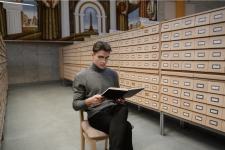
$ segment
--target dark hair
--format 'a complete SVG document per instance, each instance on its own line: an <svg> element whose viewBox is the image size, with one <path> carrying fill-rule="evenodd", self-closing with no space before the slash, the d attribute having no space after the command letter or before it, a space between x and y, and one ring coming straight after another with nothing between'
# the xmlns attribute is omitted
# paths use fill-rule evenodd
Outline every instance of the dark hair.
<svg viewBox="0 0 225 150"><path fill-rule="evenodd" d="M93 52L96 53L101 50L103 50L107 52L111 52L112 51L111 46L107 43L102 41L98 41L94 44L93 48Z"/></svg>

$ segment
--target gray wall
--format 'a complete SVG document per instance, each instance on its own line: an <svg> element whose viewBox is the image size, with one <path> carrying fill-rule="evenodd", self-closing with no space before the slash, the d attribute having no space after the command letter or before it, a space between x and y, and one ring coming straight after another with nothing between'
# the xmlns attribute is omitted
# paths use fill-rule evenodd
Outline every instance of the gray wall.
<svg viewBox="0 0 225 150"><path fill-rule="evenodd" d="M16 41L18 42L5 42L6 44L7 52L8 70L8 74L9 84L33 83L35 83L47 81L51 81L60 80L59 73L59 57L58 48L63 46L70 45L69 43L46 43L38 42L20 42Z"/></svg>
<svg viewBox="0 0 225 150"><path fill-rule="evenodd" d="M224 7L225 5L225 0L190 0L186 0L185 4L194 4L195 6L195 13L198 13L214 9L221 7ZM158 21L165 21L165 13L171 13L169 12L165 12L165 6L166 8L165 4L167 4L164 2L174 2L175 4L176 0L158 0ZM171 8L171 12L172 11L177 11L173 9L175 8ZM170 8L167 8L167 10L170 9Z"/></svg>

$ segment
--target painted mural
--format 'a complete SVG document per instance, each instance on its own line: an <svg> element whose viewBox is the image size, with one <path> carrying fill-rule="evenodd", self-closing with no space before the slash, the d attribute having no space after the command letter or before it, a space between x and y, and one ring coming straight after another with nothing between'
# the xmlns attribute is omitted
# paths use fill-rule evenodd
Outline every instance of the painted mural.
<svg viewBox="0 0 225 150"><path fill-rule="evenodd" d="M152 21L157 21L157 1L151 0L115 0L115 7L111 7L109 0L101 1L103 0L91 0L69 1L69 8L66 8L62 5L63 1L59 0L13 0L16 1L34 4L34 6L19 5L13 4L4 3L0 2L0 31L2 35L5 40L42 40L65 41L82 41L86 37L90 37L90 35L94 35L105 34L109 33L110 27L110 22L115 20L111 20L110 15L110 9L113 9L116 15L116 26L116 30L124 31L139 28L141 24L140 20L144 18L144 19ZM63 17L68 17L69 28L62 27L63 21ZM69 16L62 16L63 9L69 10Z"/></svg>

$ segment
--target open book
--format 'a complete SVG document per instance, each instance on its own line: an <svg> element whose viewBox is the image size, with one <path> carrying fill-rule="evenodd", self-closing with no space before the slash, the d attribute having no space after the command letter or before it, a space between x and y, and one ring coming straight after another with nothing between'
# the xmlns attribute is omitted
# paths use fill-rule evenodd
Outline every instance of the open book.
<svg viewBox="0 0 225 150"><path fill-rule="evenodd" d="M131 89L121 88L110 87L105 91L102 94L100 94L108 99L115 99L123 97L128 98L133 96L145 88L129 88Z"/></svg>

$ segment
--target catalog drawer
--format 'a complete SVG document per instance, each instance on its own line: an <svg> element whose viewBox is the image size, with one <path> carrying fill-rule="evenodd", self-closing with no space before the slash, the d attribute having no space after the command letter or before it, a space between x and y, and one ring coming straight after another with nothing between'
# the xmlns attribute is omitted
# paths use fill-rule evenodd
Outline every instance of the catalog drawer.
<svg viewBox="0 0 225 150"><path fill-rule="evenodd" d="M209 40L209 48L224 48L225 46L225 36L217 36L215 37L210 37Z"/></svg>
<svg viewBox="0 0 225 150"><path fill-rule="evenodd" d="M192 112L193 106L193 102L189 100L181 99L181 108L188 109L186 110L191 110Z"/></svg>
<svg viewBox="0 0 225 150"><path fill-rule="evenodd" d="M191 121L192 117L192 112L184 109L180 109L180 117L187 120Z"/></svg>
<svg viewBox="0 0 225 150"><path fill-rule="evenodd" d="M209 63L208 72L212 72L225 73L225 61L209 61Z"/></svg>
<svg viewBox="0 0 225 150"><path fill-rule="evenodd" d="M182 51L182 55L181 56L182 60L194 60L195 51L193 50L190 50L186 51Z"/></svg>
<svg viewBox="0 0 225 150"><path fill-rule="evenodd" d="M162 94L161 93L160 102L168 104L170 104L171 98L171 96Z"/></svg>
<svg viewBox="0 0 225 150"><path fill-rule="evenodd" d="M170 105L177 106L175 107L180 107L181 105L181 99L180 98L172 97L170 99Z"/></svg>
<svg viewBox="0 0 225 150"><path fill-rule="evenodd" d="M194 90L197 91L207 92L208 90L208 82L209 81L205 80L194 79Z"/></svg>
<svg viewBox="0 0 225 150"><path fill-rule="evenodd" d="M178 20L176 20L171 22L171 30L178 30L182 28L182 19Z"/></svg>
<svg viewBox="0 0 225 150"><path fill-rule="evenodd" d="M171 61L162 61L161 65L161 69L165 69L170 70L171 66L169 65L171 65Z"/></svg>
<svg viewBox="0 0 225 150"><path fill-rule="evenodd" d="M171 48L171 42L162 42L161 50L170 50Z"/></svg>
<svg viewBox="0 0 225 150"><path fill-rule="evenodd" d="M201 114L193 112L192 116L192 120L193 122L198 123L204 125L206 124L206 115Z"/></svg>
<svg viewBox="0 0 225 150"><path fill-rule="evenodd" d="M218 119L208 116L207 115L206 122L206 126L209 126L207 127L213 128L220 131L222 130L222 120Z"/></svg>
<svg viewBox="0 0 225 150"><path fill-rule="evenodd" d="M189 39L187 40L182 40L182 47L180 48L185 49L194 49L195 47L195 40L193 39Z"/></svg>
<svg viewBox="0 0 225 150"><path fill-rule="evenodd" d="M161 102L160 109L162 112L170 113L170 105L162 103Z"/></svg>
<svg viewBox="0 0 225 150"><path fill-rule="evenodd" d="M162 23L161 32L164 32L172 30L171 29L171 22L165 22L167 23Z"/></svg>
<svg viewBox="0 0 225 150"><path fill-rule="evenodd" d="M182 38L182 31L184 30L175 30L177 31L172 31L171 36L171 40L181 40Z"/></svg>
<svg viewBox="0 0 225 150"><path fill-rule="evenodd" d="M196 37L195 36L195 28L190 28L186 29L183 29L182 34L182 39L187 39Z"/></svg>
<svg viewBox="0 0 225 150"><path fill-rule="evenodd" d="M221 35L225 34L225 23L219 23L217 24L211 24L209 27L209 36Z"/></svg>
<svg viewBox="0 0 225 150"><path fill-rule="evenodd" d="M225 60L225 53L224 49L210 49L208 52L209 60Z"/></svg>
<svg viewBox="0 0 225 150"><path fill-rule="evenodd" d="M194 27L195 23L195 16L191 17L182 19L182 28L187 28Z"/></svg>
<svg viewBox="0 0 225 150"><path fill-rule="evenodd" d="M194 64L194 71L199 72L207 72L208 70L208 66L209 62L207 61L195 61Z"/></svg>
<svg viewBox="0 0 225 150"><path fill-rule="evenodd" d="M170 114L174 115L175 116L180 117L180 108L174 107L175 106L170 106Z"/></svg>
<svg viewBox="0 0 225 150"><path fill-rule="evenodd" d="M161 37L161 41L170 41L171 37L171 32L165 32L163 33L162 33Z"/></svg>
<svg viewBox="0 0 225 150"><path fill-rule="evenodd" d="M183 52L181 51L170 51L170 60L182 60L182 56Z"/></svg>
<svg viewBox="0 0 225 150"><path fill-rule="evenodd" d="M208 37L206 38L201 38L195 39L195 44L194 48L197 49L207 49L209 46L209 38Z"/></svg>
<svg viewBox="0 0 225 150"><path fill-rule="evenodd" d="M181 50L182 48L182 41L172 41L170 47L171 50Z"/></svg>
<svg viewBox="0 0 225 150"><path fill-rule="evenodd" d="M170 59L171 55L170 57L171 52L169 51L163 51L161 55L161 59L164 60L170 60Z"/></svg>
<svg viewBox="0 0 225 150"><path fill-rule="evenodd" d="M171 77L169 76L162 76L161 83L163 85L171 86L170 85Z"/></svg>
<svg viewBox="0 0 225 150"><path fill-rule="evenodd" d="M194 55L194 60L209 60L209 51L211 50L206 49L204 50L195 50Z"/></svg>
<svg viewBox="0 0 225 150"><path fill-rule="evenodd" d="M210 17L210 24L221 22L225 22L225 9L221 10L215 12L211 12Z"/></svg>
<svg viewBox="0 0 225 150"><path fill-rule="evenodd" d="M194 102L193 103L193 111L196 112L203 114L206 114L206 112L207 108L206 110L207 104L200 103Z"/></svg>
<svg viewBox="0 0 225 150"><path fill-rule="evenodd" d="M182 66L182 61L171 61L171 70L181 70Z"/></svg>
<svg viewBox="0 0 225 150"><path fill-rule="evenodd" d="M215 106L207 105L207 108L206 115L220 119L222 119L223 113L223 108Z"/></svg>
<svg viewBox="0 0 225 150"><path fill-rule="evenodd" d="M210 18L210 13L205 13L207 14L204 14L196 16L195 21L195 26L199 26L209 24Z"/></svg>
<svg viewBox="0 0 225 150"><path fill-rule="evenodd" d="M224 96L215 94L208 93L207 104L214 105L214 106L225 107L222 105L225 105L225 103Z"/></svg>
<svg viewBox="0 0 225 150"><path fill-rule="evenodd" d="M184 99L192 100L193 98L193 94L195 93L191 90L182 89L181 92L181 98Z"/></svg>

